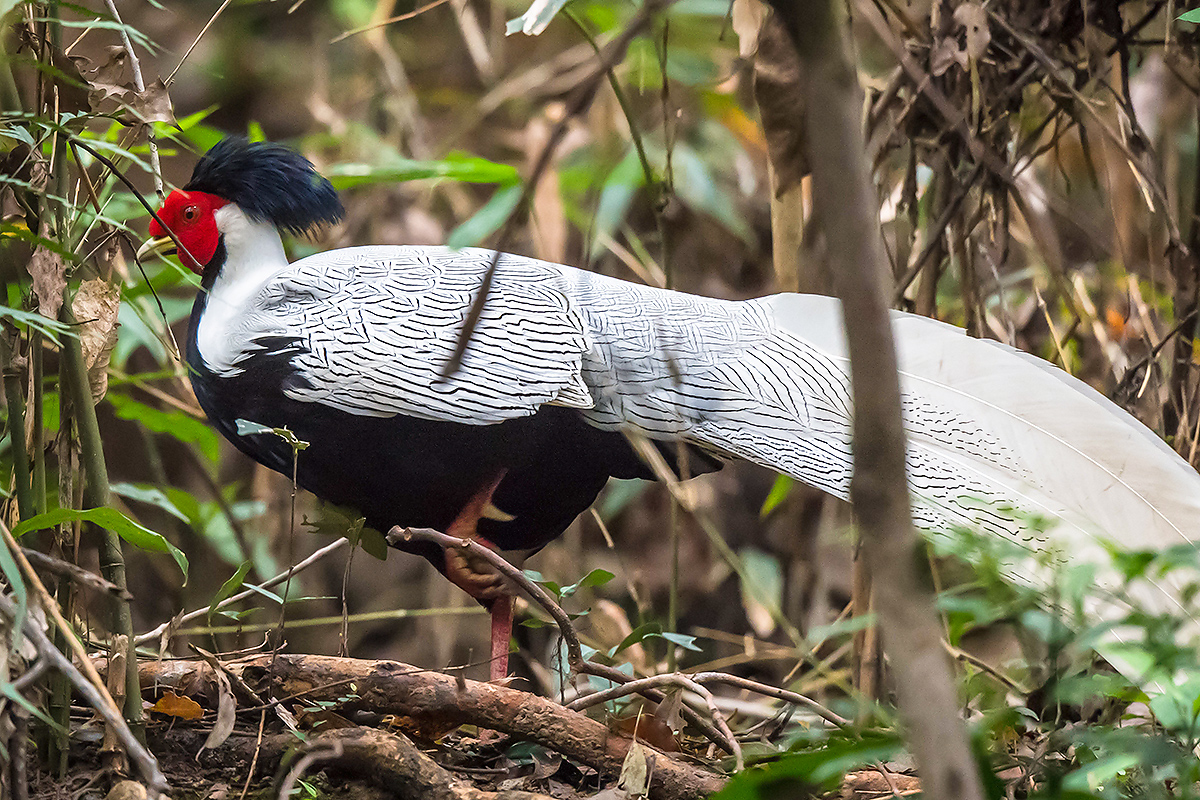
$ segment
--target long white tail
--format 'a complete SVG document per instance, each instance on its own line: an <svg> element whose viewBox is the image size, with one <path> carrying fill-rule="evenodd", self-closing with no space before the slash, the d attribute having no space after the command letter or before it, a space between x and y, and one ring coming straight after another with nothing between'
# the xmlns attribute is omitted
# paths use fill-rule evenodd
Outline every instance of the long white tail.
<svg viewBox="0 0 1200 800"><path fill-rule="evenodd" d="M1097 579L1104 589L1123 589L1104 544L1127 550L1159 550L1200 540L1200 475L1138 421L1090 388L1048 363L995 342L970 338L960 329L927 318L895 312L892 320L900 359L905 421L909 435L908 469L915 523L933 533L963 528L1004 537L1030 556L1011 560L1011 577L1036 582L1033 565L1048 554L1100 567ZM848 496L852 471L851 436L852 400L840 302L830 297L791 294L743 302L726 302L642 287L560 267L581 314L590 346L583 363L583 377L595 405L584 412L597 426L637 428L653 438L682 437L712 449L764 465L843 498ZM1200 624L1200 614L1183 601L1183 580L1178 571L1129 588L1148 609L1187 615Z"/></svg>
<svg viewBox="0 0 1200 800"><path fill-rule="evenodd" d="M909 436L908 468L917 525L934 532L963 527L1006 537L1028 550L1030 562L1012 564L1014 577L1025 578L1034 554L1057 553L1073 562L1110 564L1106 542L1123 549L1156 550L1200 540L1200 475L1137 420L1085 384L1041 360L995 342L970 338L960 329L927 318L895 312L893 325L900 358L905 421ZM757 307L772 324L775 332L742 349L737 358L684 374L682 393L716 393L718 385L740 389L699 417L685 434L720 450L768 466L845 498L851 474L849 368L839 302L829 297L782 294L745 304ZM1177 573L1133 589L1136 597L1150 609L1188 615L1200 623L1200 613L1180 600L1183 580ZM1097 579L1109 589L1118 589L1119 577L1102 568Z"/></svg>

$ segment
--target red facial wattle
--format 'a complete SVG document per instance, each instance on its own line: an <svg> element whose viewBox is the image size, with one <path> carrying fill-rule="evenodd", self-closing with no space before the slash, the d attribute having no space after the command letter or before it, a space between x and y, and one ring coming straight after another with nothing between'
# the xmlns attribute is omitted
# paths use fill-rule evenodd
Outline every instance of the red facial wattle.
<svg viewBox="0 0 1200 800"><path fill-rule="evenodd" d="M199 274L213 258L220 243L220 233L216 224L214 213L229 202L221 198L204 192L176 190L168 196L158 212L160 217L182 246L177 252L181 262ZM151 220L148 233L154 237L166 236L166 232L157 220Z"/></svg>

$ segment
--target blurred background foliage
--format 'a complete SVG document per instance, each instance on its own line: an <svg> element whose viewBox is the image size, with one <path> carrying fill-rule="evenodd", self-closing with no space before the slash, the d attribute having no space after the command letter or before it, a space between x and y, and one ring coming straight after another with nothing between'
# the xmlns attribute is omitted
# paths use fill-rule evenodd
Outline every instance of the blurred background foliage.
<svg viewBox="0 0 1200 800"><path fill-rule="evenodd" d="M687 291L732 298L829 285L812 220L839 210L810 208L805 176L775 174L770 155L787 146L779 121L793 115L795 68L754 0L679 0L655 14L582 114L570 118L571 98L603 45L626 27L640 6L627 0L576 0L525 16L520 0L331 0L132 2L88 3L0 2L5 24L0 176L0 265L6 284L3 347L7 436L0 445L4 518L27 545L100 570L106 547L93 522L123 537L133 632L142 633L194 608L205 613L141 644L183 655L188 641L223 651L260 646L279 618L280 584L220 611L215 603L275 575L343 535L369 552L345 548L293 578L286 591L289 650L390 658L436 668L479 661L486 653L486 617L423 562L395 553L382 564L378 538L239 455L204 423L176 352L199 280L175 264L132 262L148 214L91 152L108 157L154 205L156 160L167 189L185 183L197 156L228 132L292 143L340 188L348 217L319 241L289 241L291 255L361 243L489 245L517 206L522 186L558 124L567 129L505 244L508 250ZM1198 26L1174 18L1187 9L1161 0L853 1L846 6L867 103L864 109L899 307L938 317L1045 357L1126 406L1195 464L1200 433L1196 359ZM688 483L689 514L660 485L615 481L581 520L531 564L547 582L568 587L591 646L641 671L660 669L666 658L735 671L825 698L850 714L863 707L863 623L844 614L854 591L849 513L842 505L745 464ZM1041 738L1068 714L1097 721L1106 698L1135 699L1136 689L1091 666L1086 644L1097 632L1074 623L1090 591L1086 574L1061 575L1062 596L1048 601L1002 579L1001 555L950 540L937 553L949 643L964 665L967 705L1000 760L1034 784L1075 769L1069 789L1111 795L1193 779L1180 756L1195 745L1195 712L1147 726L1162 747L1133 749L1115 739ZM536 691L557 692L555 641L543 626L522 629L519 669ZM96 648L107 647L112 599L58 585L59 602ZM1141 619L1149 659L1195 667L1197 656L1168 652L1161 621ZM87 508L96 455L107 471L106 518L53 511ZM88 441L81 395L63 390L85 375L96 405L103 452ZM1173 563L1131 558L1129 581ZM746 720L772 717L773 706L741 703ZM706 531L729 542L740 577ZM597 568L617 577L573 586ZM82 373L65 355L79 341Z"/></svg>

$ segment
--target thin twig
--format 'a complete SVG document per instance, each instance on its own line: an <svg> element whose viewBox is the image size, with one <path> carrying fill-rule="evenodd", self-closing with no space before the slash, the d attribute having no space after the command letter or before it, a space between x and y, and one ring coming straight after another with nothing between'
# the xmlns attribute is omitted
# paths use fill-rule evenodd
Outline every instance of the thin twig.
<svg viewBox="0 0 1200 800"><path fill-rule="evenodd" d="M647 0L618 36L608 44L600 61L579 84L566 102L566 111L553 128L528 178L522 186L521 196L497 237L495 251L458 336L454 352L442 368L440 375L442 380L449 379L459 368L487 300L499 261L518 220L527 208L538 183L548 168L555 152L566 134L572 121L587 111L593 98L614 65L620 62L629 46L659 11L669 6L675 0Z"/></svg>
<svg viewBox="0 0 1200 800"><path fill-rule="evenodd" d="M449 2L449 0L433 0L433 1L412 11L346 31L330 40L330 44L335 44L350 37L374 30L396 22L405 21L419 16L432 9Z"/></svg>
<svg viewBox="0 0 1200 800"><path fill-rule="evenodd" d="M282 799L291 797L295 784L308 768L313 764L319 761L335 760L343 755L343 744L337 740L327 743L323 743L312 748L296 762L287 774L281 785L277 796Z"/></svg>
<svg viewBox="0 0 1200 800"><path fill-rule="evenodd" d="M640 693L644 688L666 685L685 685L676 678L684 678L695 684L723 683L807 708L838 728L849 728L854 723L805 696L788 690L722 672L700 672L691 674L681 673L670 673L632 680L622 685L578 697L565 706L573 711L601 704L634 693Z"/></svg>
<svg viewBox="0 0 1200 800"><path fill-rule="evenodd" d="M646 689L667 686L677 686L691 690L705 699L711 717L725 739L735 758L738 772L744 768L743 756L740 747L715 703L712 693L692 677L676 671L644 678L635 679L601 692L584 696L574 701L566 707L576 711L620 697L642 692Z"/></svg>
<svg viewBox="0 0 1200 800"><path fill-rule="evenodd" d="M66 577L80 585L89 587L115 596L121 599L128 600L133 598L126 588L119 587L102 577L71 562L49 556L38 551L22 547L21 552L35 568Z"/></svg>
<svg viewBox="0 0 1200 800"><path fill-rule="evenodd" d="M429 528L404 528L395 525L387 534L388 543L395 545L416 541L431 542L445 549L462 549L474 555L483 556L499 572L530 595L552 617L559 628L567 648L568 661L572 669L578 669L584 662L580 640L568 615L554 600L545 589L527 578L522 571L511 564L498 554L474 540L451 536Z"/></svg>
<svg viewBox="0 0 1200 800"><path fill-rule="evenodd" d="M194 263L199 263L191 254L178 237L162 219L133 183L118 169L112 161L98 152L83 140L72 137L70 141L75 145L82 148L102 164L109 169L112 174L125 185L170 238L176 246L180 253L187 255Z"/></svg>
<svg viewBox="0 0 1200 800"><path fill-rule="evenodd" d="M465 616L485 613L482 607L468 607L459 608L435 608L393 609L352 614L293 619L285 620L284 630L290 630L339 624L343 622L354 623L373 621L411 619L434 616ZM189 628L179 628L173 631L173 636L184 636L204 634L239 634L269 631L276 631L280 628L278 622L263 622L263 623L198 626Z"/></svg>
<svg viewBox="0 0 1200 800"><path fill-rule="evenodd" d="M231 4L232 0L224 0L195 38L192 43L185 52L176 66L164 81L164 84L168 86L172 83L176 74L211 27L227 7Z"/></svg>
<svg viewBox="0 0 1200 800"><path fill-rule="evenodd" d="M430 542L445 548L459 548L487 562L516 586L526 592L555 620L568 651L567 659L572 672L597 676L622 685L631 680L629 675L613 667L584 660L578 634L568 615L549 594L496 552L474 540L455 537L430 529L407 529L396 526L387 533L387 540L393 545L414 540ZM691 723L700 728L715 743L733 752L719 730L685 706L681 711ZM660 693L646 693L648 697L658 703L666 698Z"/></svg>
<svg viewBox="0 0 1200 800"><path fill-rule="evenodd" d="M81 663L81 667L89 680L94 683L98 694L119 714L118 706L108 692L106 684L94 667L75 632L63 617L56 602L47 590L25 555L24 548L20 547L7 525L0 521L0 535L9 548L47 615L53 620L57 628L61 631L73 654Z"/></svg>
<svg viewBox="0 0 1200 800"><path fill-rule="evenodd" d="M140 66L140 62L137 56L131 39L121 19L114 0L105 0L107 7L118 25L118 29L128 56L136 90L140 93L144 93L146 88ZM153 133L152 127L148 125L147 134L150 161L156 194L161 198L165 196L157 140Z"/></svg>
<svg viewBox="0 0 1200 800"><path fill-rule="evenodd" d="M343 538L320 549L290 569L256 586L233 595L217 604L213 610L219 610L240 601L287 580L289 576L304 570L348 544L348 540ZM178 626L184 623L207 616L211 610L206 607L188 613L179 618L162 624L151 630L135 637L134 642L139 645L160 637L173 625Z"/></svg>

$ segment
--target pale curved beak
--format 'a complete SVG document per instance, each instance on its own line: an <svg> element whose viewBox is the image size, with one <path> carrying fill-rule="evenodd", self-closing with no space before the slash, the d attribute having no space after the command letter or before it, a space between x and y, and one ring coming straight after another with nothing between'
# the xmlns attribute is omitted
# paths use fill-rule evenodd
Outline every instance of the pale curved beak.
<svg viewBox="0 0 1200 800"><path fill-rule="evenodd" d="M170 237L166 236L150 238L137 250L136 258L140 261L144 261L153 256L162 256L175 254L177 250L175 243Z"/></svg>

